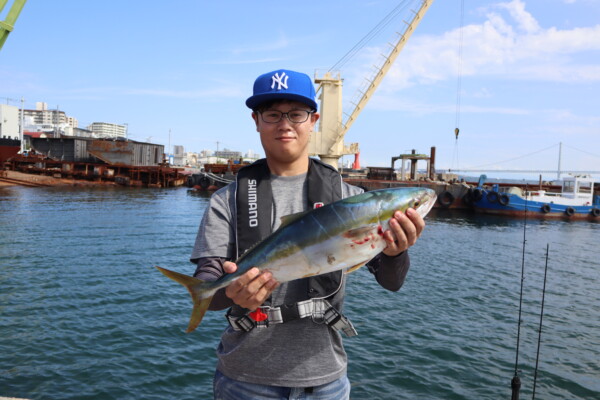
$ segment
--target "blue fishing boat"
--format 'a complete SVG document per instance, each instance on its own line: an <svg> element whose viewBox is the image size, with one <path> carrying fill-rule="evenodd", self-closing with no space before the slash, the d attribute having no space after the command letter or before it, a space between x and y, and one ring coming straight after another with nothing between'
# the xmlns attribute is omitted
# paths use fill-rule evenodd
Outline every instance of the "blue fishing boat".
<svg viewBox="0 0 600 400"><path fill-rule="evenodd" d="M471 203L475 211L482 213L521 217L525 216L535 218L551 218L586 219L600 221L600 187L595 186L595 181L590 175L576 175L563 178L561 192L551 192L544 190L530 190L517 187L500 188L497 184L488 189L483 187L483 182L481 178L477 188L471 189Z"/></svg>

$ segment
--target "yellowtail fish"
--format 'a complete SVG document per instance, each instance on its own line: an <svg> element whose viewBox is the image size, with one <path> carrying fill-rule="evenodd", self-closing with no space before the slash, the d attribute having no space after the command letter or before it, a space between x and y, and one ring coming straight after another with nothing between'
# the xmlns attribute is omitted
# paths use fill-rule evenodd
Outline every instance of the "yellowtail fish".
<svg viewBox="0 0 600 400"><path fill-rule="evenodd" d="M199 325L216 291L227 286L253 267L271 272L274 279L283 282L323 274L342 269L351 271L365 264L383 250L387 244L382 235L387 230L389 221L397 210L404 212L409 208L413 208L423 217L429 212L436 200L436 195L433 190L425 188L406 187L371 191L343 199L316 209L288 217L282 221L281 227L249 250L236 261L238 268L235 273L225 275L215 281L205 281L156 266L163 274L185 286L191 294L194 305L190 321L186 332L191 332Z"/></svg>

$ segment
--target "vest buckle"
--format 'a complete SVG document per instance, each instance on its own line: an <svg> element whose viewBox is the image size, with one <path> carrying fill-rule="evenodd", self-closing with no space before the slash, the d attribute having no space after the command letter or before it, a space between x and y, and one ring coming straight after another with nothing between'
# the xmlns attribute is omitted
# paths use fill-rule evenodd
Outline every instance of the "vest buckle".
<svg viewBox="0 0 600 400"><path fill-rule="evenodd" d="M327 300L321 299L310 299L291 305L284 305L277 307L264 306L260 307L254 312L249 312L241 316L235 316L231 315L231 307L227 312L226 316L231 327L236 331L243 331L248 332L255 328L266 328L272 324L278 324L297 319L310 317L315 323L320 324L324 323L336 331L342 331L347 337L352 337L358 334L351 321L333 307Z"/></svg>

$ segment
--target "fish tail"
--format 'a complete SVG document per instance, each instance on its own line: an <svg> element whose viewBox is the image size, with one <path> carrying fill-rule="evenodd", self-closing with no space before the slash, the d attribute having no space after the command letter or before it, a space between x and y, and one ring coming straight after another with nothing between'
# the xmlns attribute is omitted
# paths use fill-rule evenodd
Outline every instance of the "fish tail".
<svg viewBox="0 0 600 400"><path fill-rule="evenodd" d="M186 275L157 266L156 267L159 271L169 278L181 284L186 287L191 295L194 305L186 333L189 333L196 329L201 322L212 300L213 296L203 297L201 295L204 290L194 290L193 287L196 287L206 285L208 290L209 283L191 276Z"/></svg>

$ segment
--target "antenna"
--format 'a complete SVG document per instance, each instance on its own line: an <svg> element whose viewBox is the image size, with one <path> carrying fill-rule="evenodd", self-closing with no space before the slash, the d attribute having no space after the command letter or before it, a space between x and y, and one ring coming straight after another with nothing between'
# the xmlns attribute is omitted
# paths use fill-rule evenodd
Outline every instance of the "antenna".
<svg viewBox="0 0 600 400"><path fill-rule="evenodd" d="M522 314L523 292L524 279L525 261L526 236L527 216L527 194L525 197L525 208L523 232L523 240L522 261L521 274L520 293L519 306L518 321L517 342L514 375L511 381L511 385L512 393L511 400L518 400L521 383L520 377L518 375L518 369L519 351L520 341L521 319ZM528 190L528 188L526 184L526 194Z"/></svg>
<svg viewBox="0 0 600 400"><path fill-rule="evenodd" d="M547 276L548 264L549 248L549 244L547 244L546 253L546 258L544 276L541 305L540 318L538 340L535 369L534 374L533 389L532 400L534 400L535 396L537 377L541 341L542 327L544 308L545 297Z"/></svg>

